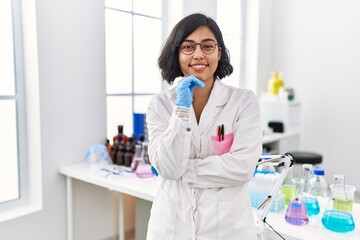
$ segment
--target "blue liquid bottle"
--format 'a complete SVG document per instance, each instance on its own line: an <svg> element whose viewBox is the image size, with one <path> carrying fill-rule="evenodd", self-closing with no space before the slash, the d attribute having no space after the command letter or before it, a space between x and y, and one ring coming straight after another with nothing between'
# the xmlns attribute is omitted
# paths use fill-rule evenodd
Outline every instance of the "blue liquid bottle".
<svg viewBox="0 0 360 240"><path fill-rule="evenodd" d="M355 230L355 223L353 217L351 213L351 209L350 205L345 189L345 175L334 175L335 183L328 203L322 218L322 224L328 229L332 231L339 232L349 232Z"/></svg>

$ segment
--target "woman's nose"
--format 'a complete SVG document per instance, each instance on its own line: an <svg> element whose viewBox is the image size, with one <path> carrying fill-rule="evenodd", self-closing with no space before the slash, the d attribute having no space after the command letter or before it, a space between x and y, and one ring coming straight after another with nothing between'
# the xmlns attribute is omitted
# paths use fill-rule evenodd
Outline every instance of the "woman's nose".
<svg viewBox="0 0 360 240"><path fill-rule="evenodd" d="M203 59L203 53L201 49L201 45L200 44L196 44L195 46L195 50L193 54L193 59Z"/></svg>

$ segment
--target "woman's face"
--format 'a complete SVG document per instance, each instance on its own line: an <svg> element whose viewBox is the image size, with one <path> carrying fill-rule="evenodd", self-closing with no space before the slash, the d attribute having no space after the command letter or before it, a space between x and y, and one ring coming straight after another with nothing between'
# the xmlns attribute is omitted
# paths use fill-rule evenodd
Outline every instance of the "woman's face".
<svg viewBox="0 0 360 240"><path fill-rule="evenodd" d="M181 50L182 46L180 46L179 54L179 58L180 68L182 72L185 76L193 75L201 80L205 83L208 81L214 81L214 74L217 68L221 55L221 48L216 45L214 52L209 54L205 54L201 49L200 44L195 44L195 51L191 54L188 55L183 53ZM212 40L217 44L218 44L217 40L214 35L211 31L207 26L201 26L192 33L186 38L182 44L193 43L201 43L208 40Z"/></svg>

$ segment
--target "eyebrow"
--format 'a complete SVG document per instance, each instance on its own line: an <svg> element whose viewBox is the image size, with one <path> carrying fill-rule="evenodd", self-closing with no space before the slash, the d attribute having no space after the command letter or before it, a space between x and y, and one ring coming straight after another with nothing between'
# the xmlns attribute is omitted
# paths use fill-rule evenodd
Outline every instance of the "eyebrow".
<svg viewBox="0 0 360 240"><path fill-rule="evenodd" d="M217 42L213 39L211 38L208 38L204 39L200 42L208 41L212 41ZM186 39L182 42L188 42L195 43L195 41L187 39Z"/></svg>

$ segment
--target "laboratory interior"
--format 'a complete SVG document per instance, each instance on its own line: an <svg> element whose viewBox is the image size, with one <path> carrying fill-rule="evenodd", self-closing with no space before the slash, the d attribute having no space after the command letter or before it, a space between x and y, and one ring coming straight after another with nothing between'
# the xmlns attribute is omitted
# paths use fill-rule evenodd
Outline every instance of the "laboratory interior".
<svg viewBox="0 0 360 240"><path fill-rule="evenodd" d="M218 23L229 50L234 71L232 75L221 80L225 84L252 90L258 98L261 114L263 152L248 187L258 239L315 240L360 240L360 158L354 150L360 148L360 1L355 0L138 0L1 0L0 7L0 194L0 240L145 240L152 202L159 186L159 177L151 170L147 153L146 111L149 101L155 94L172 87L162 80L157 62L162 45L177 22L193 13L202 13L212 18Z"/></svg>

